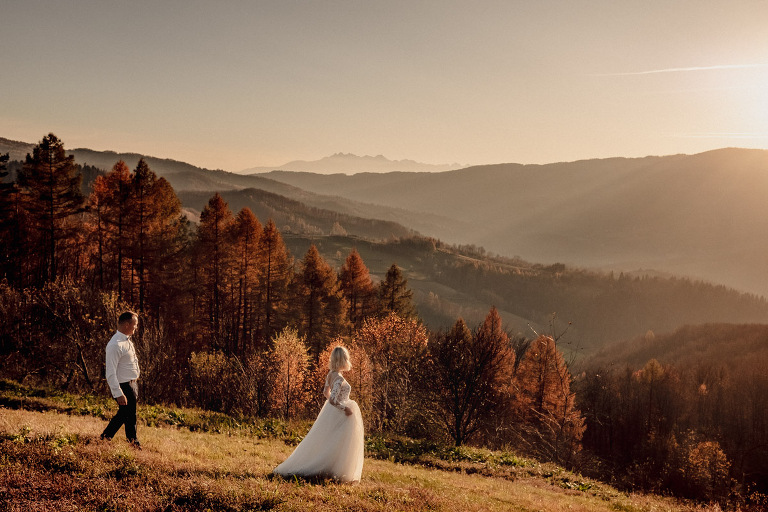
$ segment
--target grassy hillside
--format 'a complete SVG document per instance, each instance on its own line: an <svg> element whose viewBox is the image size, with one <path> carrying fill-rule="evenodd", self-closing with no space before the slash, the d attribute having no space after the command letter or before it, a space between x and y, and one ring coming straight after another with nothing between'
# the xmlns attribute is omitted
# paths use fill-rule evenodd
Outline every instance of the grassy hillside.
<svg viewBox="0 0 768 512"><path fill-rule="evenodd" d="M28 390L4 384L0 399L4 405L0 419L0 508L10 511L75 510L150 511L328 510L405 511L411 510L632 511L701 511L710 510L651 495L624 494L608 486L554 466L520 458L512 454L473 449L416 451L409 443L369 439L362 481L354 486L324 481L288 480L272 477L271 470L289 455L299 438L288 434L258 428L246 421L238 423L224 418L191 427L182 422L187 417L205 418L206 412L142 406L139 413L143 450L137 451L116 437L111 443L97 440L113 405L98 405L98 399L40 392L24 397ZM10 409L14 399L25 402L26 407L46 410ZM399 446L401 450L388 450L386 446ZM307 423L296 429L306 431Z"/></svg>

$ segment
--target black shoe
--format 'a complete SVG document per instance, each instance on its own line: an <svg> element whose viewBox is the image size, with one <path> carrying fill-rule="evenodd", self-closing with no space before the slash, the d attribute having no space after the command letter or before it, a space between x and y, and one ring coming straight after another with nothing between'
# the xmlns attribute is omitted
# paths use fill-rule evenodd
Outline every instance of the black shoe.
<svg viewBox="0 0 768 512"><path fill-rule="evenodd" d="M100 440L105 441L111 441L112 438L110 437L108 437L103 434L100 435Z"/></svg>
<svg viewBox="0 0 768 512"><path fill-rule="evenodd" d="M137 439L134 439L129 441L129 443L136 449L141 450L142 448L140 443Z"/></svg>

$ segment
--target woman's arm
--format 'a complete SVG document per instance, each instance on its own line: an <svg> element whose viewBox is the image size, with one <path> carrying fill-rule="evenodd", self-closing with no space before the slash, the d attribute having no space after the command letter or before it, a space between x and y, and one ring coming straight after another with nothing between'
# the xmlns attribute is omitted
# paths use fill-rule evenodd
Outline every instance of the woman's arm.
<svg viewBox="0 0 768 512"><path fill-rule="evenodd" d="M326 377L323 390L323 394L326 399L330 399L330 395L331 387L330 389L331 381L331 373L329 372L326 376Z"/></svg>
<svg viewBox="0 0 768 512"><path fill-rule="evenodd" d="M339 396L341 389L342 378L339 378L334 381L330 391L330 395L328 398L328 402L333 406L343 411L348 416L353 414L352 410L339 400Z"/></svg>

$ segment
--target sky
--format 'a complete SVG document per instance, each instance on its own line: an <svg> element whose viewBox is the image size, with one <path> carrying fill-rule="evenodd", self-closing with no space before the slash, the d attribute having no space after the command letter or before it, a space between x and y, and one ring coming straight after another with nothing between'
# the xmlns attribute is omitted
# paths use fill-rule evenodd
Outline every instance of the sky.
<svg viewBox="0 0 768 512"><path fill-rule="evenodd" d="M431 1L151 0L0 0L0 137L35 143L51 131L68 147L140 153L235 172L255 166L275 166L294 160L315 160L340 152L438 164L546 163L595 158L697 153L723 147L768 148L768 1L651 0L515 0Z"/></svg>

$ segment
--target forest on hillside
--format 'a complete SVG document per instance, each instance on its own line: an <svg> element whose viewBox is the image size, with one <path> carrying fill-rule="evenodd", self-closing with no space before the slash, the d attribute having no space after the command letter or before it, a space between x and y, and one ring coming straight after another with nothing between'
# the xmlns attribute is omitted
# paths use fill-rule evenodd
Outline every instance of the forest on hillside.
<svg viewBox="0 0 768 512"><path fill-rule="evenodd" d="M762 299L685 280L640 279L570 272L561 266L515 266L504 260L481 262L466 250L462 259L444 260L449 251L436 240L398 240L398 245L429 248L420 260L440 282L486 292L487 311L477 324L456 315L445 329L429 330L420 319L404 269L392 262L380 282L375 282L358 250L350 250L337 271L312 243L299 260L290 253L274 220L263 224L247 206L234 213L219 193L210 196L195 226L186 219L174 189L141 159L133 170L121 161L97 176L84 194L82 168L66 155L62 142L51 133L37 145L9 182L6 155L0 161L0 291L2 376L22 382L107 393L102 375L104 347L122 310L137 310L142 322L136 341L142 366L141 393L145 400L201 407L244 417L313 417L321 406L318 390L330 350L339 342L351 349L354 369L349 378L369 431L429 439L439 442L506 447L611 479L626 487L666 490L693 498L745 504L768 492L768 470L754 456L768 440L766 411L757 397L767 396L768 382L758 368L717 380L693 367L671 366L652 360L640 369L586 369L573 377L560 345L572 333L555 330L531 337L505 331L499 309L511 309L542 320L553 293L573 309L557 315L591 317L577 309L598 299L611 315L627 296L638 299L616 322L625 322L635 312L650 310L665 314L658 304L678 303L704 316L729 307L728 314L762 315L767 307ZM594 324L610 323L610 319L594 317ZM739 423L732 407L742 412ZM667 308L672 321L677 310Z"/></svg>

